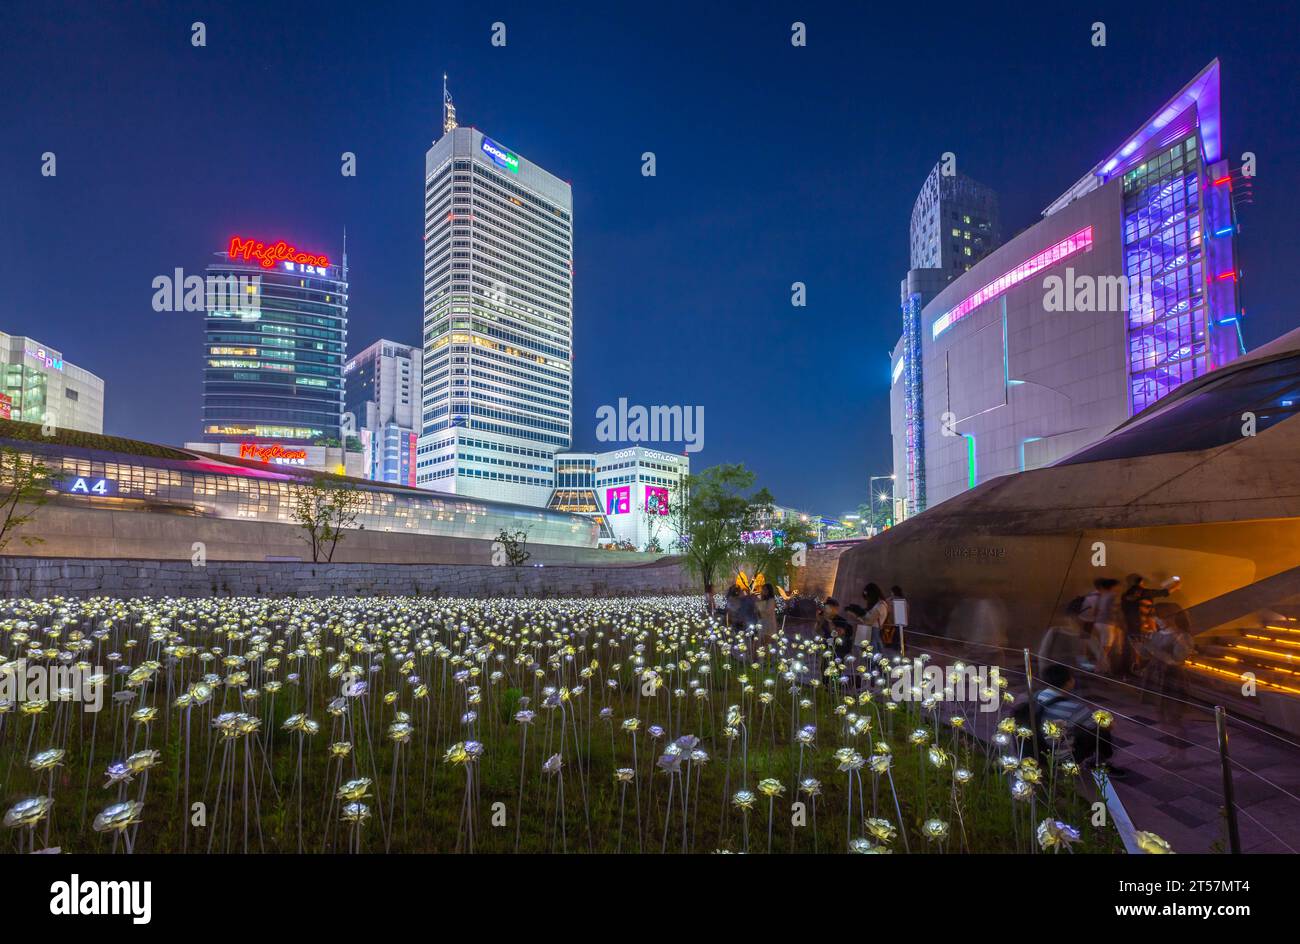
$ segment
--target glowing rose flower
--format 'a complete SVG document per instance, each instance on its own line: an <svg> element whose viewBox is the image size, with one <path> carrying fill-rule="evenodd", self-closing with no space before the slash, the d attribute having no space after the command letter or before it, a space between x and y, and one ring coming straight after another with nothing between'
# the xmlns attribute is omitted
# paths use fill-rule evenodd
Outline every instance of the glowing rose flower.
<svg viewBox="0 0 1300 944"><path fill-rule="evenodd" d="M413 725L405 721L396 721L389 725L387 734L388 738L396 743L403 744L409 742L414 730Z"/></svg>
<svg viewBox="0 0 1300 944"><path fill-rule="evenodd" d="M803 727L797 732L796 737L798 744L805 746L813 746L816 735L816 726L810 724Z"/></svg>
<svg viewBox="0 0 1300 944"><path fill-rule="evenodd" d="M869 839L863 838L856 838L850 841L849 848L850 852L854 854L881 854L888 853L890 850L881 847L873 843Z"/></svg>
<svg viewBox="0 0 1300 944"><path fill-rule="evenodd" d="M949 824L936 818L932 818L925 821L922 827L922 832L929 840L934 841L941 842L947 838L949 834Z"/></svg>
<svg viewBox="0 0 1300 944"><path fill-rule="evenodd" d="M143 806L142 802L132 800L109 805L95 817L92 824L94 831L102 833L115 831L120 832L124 831L130 826L139 822Z"/></svg>
<svg viewBox="0 0 1300 944"><path fill-rule="evenodd" d="M357 778L346 782L339 787L336 793L337 798L346 801L355 801L367 796L372 782L369 778Z"/></svg>
<svg viewBox="0 0 1300 944"><path fill-rule="evenodd" d="M1173 854L1174 851L1168 842L1156 834L1148 831L1138 831L1135 836L1135 840L1139 848L1146 854Z"/></svg>
<svg viewBox="0 0 1300 944"><path fill-rule="evenodd" d="M54 802L52 798L43 796L23 799L19 801L6 812L3 821L3 825L8 828L34 827L40 821L46 817Z"/></svg>
<svg viewBox="0 0 1300 944"><path fill-rule="evenodd" d="M954 780L960 785L964 785L968 783L973 779L973 775L970 770L963 768L958 768L954 770Z"/></svg>
<svg viewBox="0 0 1300 944"><path fill-rule="evenodd" d="M870 761L871 770L877 775L882 775L889 772L892 762L892 755L883 753L873 755Z"/></svg>
<svg viewBox="0 0 1300 944"><path fill-rule="evenodd" d="M1113 716L1110 712L1100 709L1093 711L1091 716L1093 721L1099 728L1106 729L1110 728L1113 723Z"/></svg>
<svg viewBox="0 0 1300 944"><path fill-rule="evenodd" d="M307 715L299 713L289 716L282 725L283 730L294 732L303 732L305 729L309 720Z"/></svg>
<svg viewBox="0 0 1300 944"><path fill-rule="evenodd" d="M732 799L733 805L745 811L752 810L758 797L751 791L742 789L734 794Z"/></svg>
<svg viewBox="0 0 1300 944"><path fill-rule="evenodd" d="M134 773L140 773L148 770L159 764L161 760L161 751L150 749L131 754L126 761L126 766Z"/></svg>
<svg viewBox="0 0 1300 944"><path fill-rule="evenodd" d="M888 819L874 817L866 819L865 826L869 835L879 843L888 844L896 837L897 831Z"/></svg>
<svg viewBox="0 0 1300 944"><path fill-rule="evenodd" d="M923 728L919 728L912 731L909 736L910 743L917 746L922 746L929 743L930 737L930 730Z"/></svg>
<svg viewBox="0 0 1300 944"><path fill-rule="evenodd" d="M60 747L39 752L30 759L29 766L33 771L46 771L62 765L62 761L66 755L66 751Z"/></svg>
<svg viewBox="0 0 1300 944"><path fill-rule="evenodd" d="M106 771L106 775L108 779L104 786L106 788L118 784L124 784L133 782L133 773L130 767L124 762L115 762L110 764Z"/></svg>
<svg viewBox="0 0 1300 944"><path fill-rule="evenodd" d="M542 765L542 770L545 774L552 775L559 773L563 765L561 755L557 753L548 758Z"/></svg>
<svg viewBox="0 0 1300 944"><path fill-rule="evenodd" d="M946 766L952 757L948 752L941 748L933 745L928 752L928 757L930 764L936 768L942 768Z"/></svg>
<svg viewBox="0 0 1300 944"><path fill-rule="evenodd" d="M351 753L352 747L352 743L345 741L339 741L331 744L329 748L330 754L335 757L342 758L347 756Z"/></svg>
<svg viewBox="0 0 1300 944"><path fill-rule="evenodd" d="M1059 851L1063 848L1067 849L1074 843L1080 840L1080 830L1049 817L1041 821L1036 830L1037 841L1041 849L1045 850Z"/></svg>
<svg viewBox="0 0 1300 944"><path fill-rule="evenodd" d="M1048 719L1042 722L1041 729L1045 739L1050 742L1056 743L1065 737L1065 727L1060 721Z"/></svg>
<svg viewBox="0 0 1300 944"><path fill-rule="evenodd" d="M1028 802L1034 795L1034 789L1032 785L1017 776L1013 780L1011 786L1011 795L1014 800L1024 802Z"/></svg>
<svg viewBox="0 0 1300 944"><path fill-rule="evenodd" d="M997 726L997 730L1001 733L1008 735L1014 733L1016 726L1013 718L1008 717L1001 720Z"/></svg>
<svg viewBox="0 0 1300 944"><path fill-rule="evenodd" d="M771 799L782 795L784 791L784 786L780 781L773 778L765 778L758 783L758 790L765 796Z"/></svg>
<svg viewBox="0 0 1300 944"><path fill-rule="evenodd" d="M614 772L614 782L625 783L631 782L634 778L636 772L631 768L617 768Z"/></svg>
<svg viewBox="0 0 1300 944"><path fill-rule="evenodd" d="M820 781L811 777L800 780L799 791L810 797L814 797L821 794L822 786Z"/></svg>
<svg viewBox="0 0 1300 944"><path fill-rule="evenodd" d="M639 729L640 723L639 719L635 718L628 718L622 722L621 727L623 731L630 734L635 732Z"/></svg>
<svg viewBox="0 0 1300 944"><path fill-rule="evenodd" d="M357 802L350 802L342 806L340 817L342 821L359 825L364 823L369 819L371 814L369 808L365 803Z"/></svg>
<svg viewBox="0 0 1300 944"><path fill-rule="evenodd" d="M1081 773L1081 767L1074 760L1067 760L1062 763L1061 768L1063 773L1068 776L1075 776Z"/></svg>

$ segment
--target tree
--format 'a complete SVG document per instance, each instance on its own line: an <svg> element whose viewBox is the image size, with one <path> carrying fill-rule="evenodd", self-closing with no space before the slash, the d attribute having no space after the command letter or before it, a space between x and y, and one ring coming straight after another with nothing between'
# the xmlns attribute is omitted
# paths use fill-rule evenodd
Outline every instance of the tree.
<svg viewBox="0 0 1300 944"><path fill-rule="evenodd" d="M798 518L784 520L782 529L773 531L773 540L771 544L755 542L744 545L743 561L755 579L761 574L768 583L777 584L793 577L795 556L799 546L806 546L815 540L817 534L810 525Z"/></svg>
<svg viewBox="0 0 1300 944"><path fill-rule="evenodd" d="M704 583L707 608L713 609L713 586L719 577L729 577L743 553L742 533L754 529L764 509L770 509L773 503L765 488L750 495L745 493L754 487L755 476L742 465L722 464L685 477L670 499L668 513L669 524L676 536L676 544L689 571Z"/></svg>
<svg viewBox="0 0 1300 944"><path fill-rule="evenodd" d="M519 530L512 533L503 528L498 535L496 541L500 546L506 557L506 562L511 566L520 566L531 557L531 553L526 550L526 542L529 533L525 530Z"/></svg>
<svg viewBox="0 0 1300 944"><path fill-rule="evenodd" d="M313 562L320 562L323 553L327 562L331 562L336 548L346 529L354 527L368 500L367 494L347 484L326 478L320 481L294 486L292 493L292 517L305 532L304 539L311 547Z"/></svg>
<svg viewBox="0 0 1300 944"><path fill-rule="evenodd" d="M6 446L0 448L0 553L4 550L15 536L14 532L34 518L36 509L48 501L48 492L54 477L55 472L34 456ZM38 536L24 534L18 536L24 545L29 547L44 541ZM20 513L19 506L27 506L27 510Z"/></svg>

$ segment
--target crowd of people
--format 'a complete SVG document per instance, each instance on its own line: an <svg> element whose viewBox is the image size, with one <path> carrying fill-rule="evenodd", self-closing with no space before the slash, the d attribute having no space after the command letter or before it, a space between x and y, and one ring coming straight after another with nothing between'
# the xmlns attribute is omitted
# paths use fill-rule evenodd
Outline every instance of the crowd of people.
<svg viewBox="0 0 1300 944"><path fill-rule="evenodd" d="M1182 728L1182 703L1189 698L1184 664L1194 649L1187 612L1167 599L1181 585L1177 576L1151 587L1142 575L1133 573L1123 581L1108 576L1095 579L1091 590L1071 601L1066 610L1070 634L1083 642L1083 654L1077 661L1083 672L1128 682L1158 696L1162 722ZM836 597L828 597L811 612L814 602L807 599L808 613L787 608L787 615L813 621L813 631L827 642L841 659L857 654L869 645L874 652L900 653L904 627L898 625L895 614L906 614L906 599L900 586L891 586L888 596L872 581L861 590L861 601L844 605ZM1126 773L1111 762L1114 749L1109 726L1097 723L1094 702L1077 694L1076 670L1049 655L1042 663L1041 687L1034 693L1033 704L1023 703L1017 713L1026 724L1032 712L1036 722L1055 721L1067 726L1071 751L1082 763L1104 765L1113 777L1123 777ZM733 585L727 591L718 612L731 625L751 632L756 646L785 630L778 619L776 594L771 584L761 584L754 593Z"/></svg>

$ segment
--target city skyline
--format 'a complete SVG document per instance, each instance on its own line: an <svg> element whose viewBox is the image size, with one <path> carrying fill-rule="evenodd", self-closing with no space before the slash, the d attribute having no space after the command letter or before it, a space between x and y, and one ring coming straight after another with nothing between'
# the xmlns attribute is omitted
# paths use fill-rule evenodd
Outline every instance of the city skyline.
<svg viewBox="0 0 1300 944"><path fill-rule="evenodd" d="M977 94L996 108L967 115L966 98L921 69L893 85L894 51L860 67L854 37L886 29L925 43L946 71L968 69L995 30L978 19L931 37L920 22L808 13L809 49L790 48L787 22L773 10L740 24L708 12L670 40L661 23L636 36L628 23L577 12L559 36L541 15L522 10L460 17L401 7L375 21L312 17L261 37L239 30L236 12L211 15L207 48L189 46L189 17L22 14L16 32L28 41L10 57L15 102L2 167L16 186L0 227L9 300L0 307L0 330L39 337L106 381L105 432L175 444L199 438L202 316L151 310L151 279L178 267L199 274L232 233L278 234L336 255L346 225L352 266L349 357L380 337L413 344L420 311L420 156L441 133L441 74L448 71L462 126L478 127L574 184L574 449L594 449L597 407L619 401L701 405L710 416L708 441L694 464L744 461L786 505L843 510L865 500L867 475L889 471L889 351L898 336L897 278L907 268L909 215L918 187L942 152L955 152L959 169L999 192L1007 238L1035 222L1062 179L1084 173L1168 95L1168 75L1191 75L1216 55L1223 60L1229 157L1257 153L1256 202L1241 217L1245 346L1255 348L1294 323L1281 304L1286 266L1285 186L1300 162L1295 129L1268 117L1294 112L1295 51L1280 40L1288 31L1246 20L1227 49L1212 35L1173 23L1157 35L1103 4L1096 17L1112 24L1106 49L1090 47L1087 24L1028 16L1011 36L997 23L997 40L1023 61L1051 62L1058 84L1044 89L985 72ZM106 63L92 56L37 85L38 61L53 50L96 46L105 32L119 44ZM683 48L682 65L659 70L650 51L670 41ZM826 460L809 464L804 447L789 448L795 431L824 446ZM493 18L511 27L506 48L489 45ZM39 157L58 155L57 177L39 176ZM807 286L807 308L789 305L793 282ZM863 104L844 78L882 93ZM343 152L356 154L356 178L338 172ZM155 95L150 81L160 69L175 79ZM656 177L640 173L646 151L656 153ZM570 46L583 49L582 63L563 57Z"/></svg>

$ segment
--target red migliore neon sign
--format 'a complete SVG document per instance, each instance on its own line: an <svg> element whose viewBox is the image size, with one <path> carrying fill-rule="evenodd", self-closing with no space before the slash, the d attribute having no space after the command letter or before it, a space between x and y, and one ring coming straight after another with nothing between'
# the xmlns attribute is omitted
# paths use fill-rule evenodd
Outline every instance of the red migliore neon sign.
<svg viewBox="0 0 1300 944"><path fill-rule="evenodd" d="M326 266L330 263L325 255L317 255L303 252L282 240L272 243L232 236L230 242L229 255L232 260L240 258L246 261L256 259L263 268L271 268L278 262L283 261L315 266Z"/></svg>
<svg viewBox="0 0 1300 944"><path fill-rule="evenodd" d="M240 458L270 463L270 462L293 463L305 461L307 454L305 449L287 449L279 444L263 445L252 443L240 443Z"/></svg>

